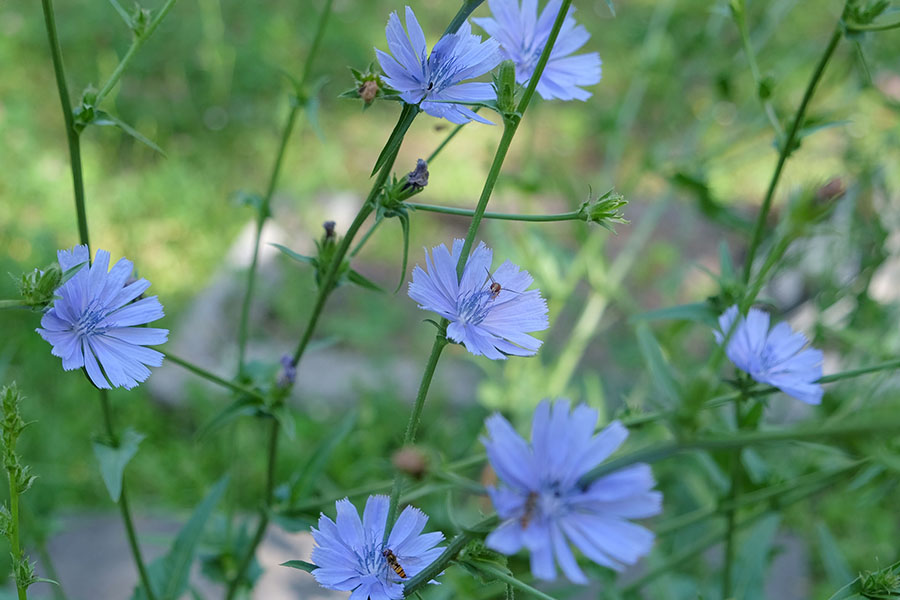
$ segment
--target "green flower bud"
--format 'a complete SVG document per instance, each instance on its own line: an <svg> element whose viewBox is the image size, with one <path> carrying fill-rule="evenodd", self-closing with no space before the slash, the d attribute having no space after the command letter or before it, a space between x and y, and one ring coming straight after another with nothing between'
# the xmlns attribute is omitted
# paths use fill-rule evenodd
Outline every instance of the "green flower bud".
<svg viewBox="0 0 900 600"><path fill-rule="evenodd" d="M626 224L629 222L619 210L622 207L628 203L622 195L612 190L595 199L588 198L581 206L579 210L579 217L583 220L589 223L595 223L615 233L611 223L619 223Z"/></svg>
<svg viewBox="0 0 900 600"><path fill-rule="evenodd" d="M501 64L494 76L494 86L496 91L498 108L505 114L514 112L516 104L516 80L515 65L512 60L505 60Z"/></svg>

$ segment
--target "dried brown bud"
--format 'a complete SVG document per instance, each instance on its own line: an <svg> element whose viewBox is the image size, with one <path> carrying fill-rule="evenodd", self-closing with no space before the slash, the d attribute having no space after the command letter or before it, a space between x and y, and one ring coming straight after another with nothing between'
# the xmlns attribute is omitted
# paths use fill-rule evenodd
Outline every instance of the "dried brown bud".
<svg viewBox="0 0 900 600"><path fill-rule="evenodd" d="M407 174L406 181L402 189L407 189L411 188L414 191L424 188L428 185L429 175L428 166L426 161L421 158L417 160L417 164L415 169Z"/></svg>
<svg viewBox="0 0 900 600"><path fill-rule="evenodd" d="M367 105L372 103L376 96L379 90L379 87L376 81L372 80L366 80L362 84L358 89L360 97Z"/></svg>
<svg viewBox="0 0 900 600"><path fill-rule="evenodd" d="M427 458L420 449L412 446L407 446L396 451L392 457L392 462L395 468L407 474L416 479L421 479L427 468Z"/></svg>

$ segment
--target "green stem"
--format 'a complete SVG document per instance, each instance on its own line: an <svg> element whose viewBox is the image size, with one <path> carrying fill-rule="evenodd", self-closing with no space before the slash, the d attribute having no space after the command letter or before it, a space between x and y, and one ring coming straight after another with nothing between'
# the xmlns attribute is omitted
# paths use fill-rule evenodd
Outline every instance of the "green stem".
<svg viewBox="0 0 900 600"><path fill-rule="evenodd" d="M288 142L295 124L300 105L296 100L292 99L290 111L282 133L281 140L272 171L266 193L258 209L257 222L251 263L247 275L247 282L240 315L238 334L238 373L242 375L245 365L245 357L248 329L249 311L255 285L255 277L258 265L259 250L262 232L266 221L269 217L271 201L279 176Z"/></svg>
<svg viewBox="0 0 900 600"><path fill-rule="evenodd" d="M313 62L314 58L317 54L320 47L332 8L333 0L327 0L318 22L314 39L311 45L304 64L302 77L300 85L302 89L308 82L311 75Z"/></svg>
<svg viewBox="0 0 900 600"><path fill-rule="evenodd" d="M463 123L456 126L446 137L439 145L431 154L426 161L430 166L433 161L447 145L461 130L467 123Z"/></svg>
<svg viewBox="0 0 900 600"><path fill-rule="evenodd" d="M754 52L751 43L746 21L746 0L741 0L740 7L736 9L732 7L732 15L739 30L744 51L748 61L756 89L755 92L763 107L765 113L776 133L778 142L781 143L784 136L784 131L778 119L773 106L769 100L763 98L760 93L761 87L763 83Z"/></svg>
<svg viewBox="0 0 900 600"><path fill-rule="evenodd" d="M548 222L578 220L582 219L580 211L573 211L564 213L540 215L519 214L515 214L488 212L484 212L482 217L487 219L506 220L529 222ZM410 202L406 202L405 205L416 210L459 216L474 217L475 210L460 208L448 207Z"/></svg>
<svg viewBox="0 0 900 600"><path fill-rule="evenodd" d="M12 554L14 562L17 563L22 560L22 552L20 548L19 537L19 495L16 478L12 470L8 470L8 476L10 496L10 511L11 517L9 534ZM26 600L26 586L22 585L16 577L16 584L19 600Z"/></svg>
<svg viewBox="0 0 900 600"><path fill-rule="evenodd" d="M464 4L460 9L446 29L444 35L455 33L468 17L484 0L464 0Z"/></svg>
<svg viewBox="0 0 900 600"><path fill-rule="evenodd" d="M21 300L7 299L5 300L0 300L0 310L15 309L28 309L28 304Z"/></svg>
<svg viewBox="0 0 900 600"><path fill-rule="evenodd" d="M153 33L174 5L177 0L167 0L156 16L151 21L143 32L139 35L135 35L131 45L115 69L106 82L97 94L94 103L95 106L99 107L104 99L112 90L118 82L135 54L146 41Z"/></svg>
<svg viewBox="0 0 900 600"><path fill-rule="evenodd" d="M846 31L849 33L856 33L878 31L883 31L900 28L900 21L888 23L858 24L849 23L845 24Z"/></svg>
<svg viewBox="0 0 900 600"><path fill-rule="evenodd" d="M800 104L793 118L790 129L782 142L778 160L757 218L747 256L743 276L744 282L749 284L754 258L762 238L776 188L786 162L793 150L797 134L801 127L808 106L816 89L817 85L843 34L839 24L835 29L827 46L807 86Z"/></svg>
<svg viewBox="0 0 900 600"><path fill-rule="evenodd" d="M256 391L246 387L224 379L188 361L174 355L169 352L165 352L166 359L209 381L237 393L249 396L261 402L265 402L266 398L261 394Z"/></svg>
<svg viewBox="0 0 900 600"><path fill-rule="evenodd" d="M463 561L463 563L477 570L482 571L491 575L497 579L507 584L507 598L511 597L511 590L513 587L518 588L528 593L544 600L556 600L555 598L513 577L506 572L496 568L484 562L471 562Z"/></svg>
<svg viewBox="0 0 900 600"><path fill-rule="evenodd" d="M457 556L465 547L469 541L480 535L480 532L492 529L499 523L499 518L495 515L483 520L469 529L464 531L456 536L437 559L404 584L404 590L405 596L409 596L443 571Z"/></svg>
<svg viewBox="0 0 900 600"><path fill-rule="evenodd" d="M84 185L81 161L79 136L75 126L72 108L66 81L65 74L52 4L52 0L42 0L43 13L50 47L56 82L64 119L69 151L78 225L80 243L89 247L89 240L85 201Z"/></svg>
<svg viewBox="0 0 900 600"><path fill-rule="evenodd" d="M700 538L695 542L670 555L665 562L649 570L638 578L621 588L621 592L625 595L638 591L645 585L657 577L666 573L671 572L685 562L720 541L725 531L720 528ZM797 491L797 493L784 495L778 500L778 507L783 508L800 501L828 488L831 482L826 482L821 485ZM735 525L735 529L739 530L748 526L768 514L770 513L764 509L753 515L738 520Z"/></svg>
<svg viewBox="0 0 900 600"><path fill-rule="evenodd" d="M269 516L273 498L278 438L280 426L277 420L272 419L269 439L267 469L267 474L264 505L261 510L258 525L249 547L239 563L236 576L230 582L226 594L226 600L232 600L239 589L244 580L244 576L255 554L255 550L264 537L269 521Z"/></svg>
<svg viewBox="0 0 900 600"><path fill-rule="evenodd" d="M126 483L123 478L119 505L120 511L126 530L127 537L134 561L138 570L143 588L148 600L155 600L155 596L147 570L137 541L137 537L127 499ZM119 438L114 429L107 391L100 389L100 398L106 432L113 446L118 446Z"/></svg>
<svg viewBox="0 0 900 600"><path fill-rule="evenodd" d="M742 473L741 462L741 449L737 448L731 452L730 461L730 485L729 494L726 503L732 505L725 512L726 527L725 542L725 553L722 584L722 595L723 599L731 598L732 588L732 576L735 551L735 530L738 499L741 492ZM734 404L735 423L738 433L744 428L744 416L743 405L747 399L746 389L742 389L738 399Z"/></svg>
<svg viewBox="0 0 900 600"><path fill-rule="evenodd" d="M585 487L598 478L638 462L655 462L682 452L698 450L724 450L769 443L793 441L804 441L870 434L895 432L900 429L900 420L884 418L876 422L866 423L854 423L834 425L824 424L809 425L798 428L777 429L733 434L729 436L712 437L703 439L661 442L611 460L593 469L581 478L580 484Z"/></svg>
<svg viewBox="0 0 900 600"><path fill-rule="evenodd" d="M829 383L839 381L845 379L852 378L880 371L900 368L900 359L896 359L868 367L849 370L834 374L825 376L819 379L816 383Z"/></svg>
<svg viewBox="0 0 900 600"><path fill-rule="evenodd" d="M426 397L438 362L443 349L448 343L445 335L437 335L435 340L422 377L415 402L410 416L401 447L407 446L413 443L420 420ZM385 542L395 521L400 494L401 478L398 472L394 479L390 498L389 507L384 535Z"/></svg>

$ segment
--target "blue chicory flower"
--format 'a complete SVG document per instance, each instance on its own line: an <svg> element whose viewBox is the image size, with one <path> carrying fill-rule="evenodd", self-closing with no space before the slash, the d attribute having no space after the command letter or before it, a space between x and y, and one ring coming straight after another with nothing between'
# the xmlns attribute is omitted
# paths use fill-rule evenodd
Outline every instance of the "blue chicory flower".
<svg viewBox="0 0 900 600"><path fill-rule="evenodd" d="M386 31L388 45L393 56L376 48L376 53L387 83L400 93L400 97L408 104L418 104L426 113L459 124L474 120L491 125L491 122L479 116L464 105L451 102L481 102L495 99L495 92L491 84L486 82L463 82L489 72L501 62L498 43L493 40L482 41L480 36L473 35L469 23L465 22L456 33L443 36L428 55L424 33L411 8L406 6L408 36L395 12L390 15Z"/></svg>
<svg viewBox="0 0 900 600"><path fill-rule="evenodd" d="M652 490L655 483L649 464L635 464L601 477L582 488L579 479L611 455L626 439L628 431L620 422L614 421L596 436L594 431L598 418L597 411L581 404L571 412L568 401L558 401L551 407L549 400L543 400L534 413L530 445L526 442L500 414L491 415L485 423L491 439L482 438L489 460L503 485L487 489L502 523L485 539L488 547L505 554L514 554L524 546L530 553L531 572L537 579L554 580L556 575L555 558L567 578L576 583L586 583L587 579L577 563L569 544L573 544L589 559L601 565L618 570L635 562L650 551L655 537L651 531L628 520L654 516L661 512L662 493Z"/></svg>
<svg viewBox="0 0 900 600"><path fill-rule="evenodd" d="M539 290L526 290L534 280L530 274L509 261L505 261L493 274L489 271L493 258L492 251L481 242L468 258L461 279L457 279L456 267L464 242L458 238L453 244L452 253L443 245L433 248L431 257L426 253L427 272L418 266L414 268L408 294L422 309L433 311L450 321L447 332L449 338L464 345L469 352L492 359L505 359L507 355L528 356L535 354L543 342L527 333L548 328L547 305Z"/></svg>
<svg viewBox="0 0 900 600"><path fill-rule="evenodd" d="M166 342L169 330L142 326L164 316L163 308L156 296L135 300L149 288L150 282L143 278L129 282L134 267L131 261L121 257L109 271L110 252L99 249L90 268L84 267L56 291L58 297L41 319L41 327L36 330L52 347L52 355L61 357L64 370L85 368L90 379L97 388L123 387L130 390L151 375L147 366L161 366L163 353L144 347ZM63 271L90 260L88 247L80 244L72 249L58 251L58 262Z"/></svg>
<svg viewBox="0 0 900 600"><path fill-rule="evenodd" d="M500 43L504 59L511 59L516 65L516 81L524 86L533 75L539 58L548 40L556 17L560 9L561 0L550 0L538 18L537 9L537 0L520 0L488 0L493 18L478 18L473 20ZM578 87L597 84L601 79L601 61L597 52L571 56L588 41L590 35L584 27L577 24L571 14L575 8L570 8L536 89L543 99L586 100L592 94Z"/></svg>
<svg viewBox="0 0 900 600"><path fill-rule="evenodd" d="M321 514L317 529L311 529L316 545L312 553L312 560L319 567L311 573L320 585L330 590L353 591L349 600L397 600L404 597L403 582L414 576L435 560L444 549L434 547L445 538L441 532L421 533L429 517L416 508L407 507L402 511L385 542L385 530L390 498L382 494L368 497L361 522L357 509L346 498L336 502L337 515L335 521Z"/></svg>
<svg viewBox="0 0 900 600"><path fill-rule="evenodd" d="M715 340L720 344L734 327L726 347L726 354L735 366L749 374L755 381L776 387L786 394L809 404L820 404L823 394L822 386L815 382L823 376L822 366L823 353L811 347L803 349L809 343L803 332L794 332L786 322L780 322L769 331L770 319L768 313L754 308L750 309L746 318L739 316L738 306L732 306L719 317L719 331L714 331Z"/></svg>

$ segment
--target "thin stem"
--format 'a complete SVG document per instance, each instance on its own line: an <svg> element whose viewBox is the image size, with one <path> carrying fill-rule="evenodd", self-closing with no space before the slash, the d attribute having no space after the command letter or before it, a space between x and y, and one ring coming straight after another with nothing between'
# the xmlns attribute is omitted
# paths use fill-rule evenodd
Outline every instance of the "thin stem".
<svg viewBox="0 0 900 600"><path fill-rule="evenodd" d="M769 100L763 98L760 92L763 82L751 43L746 21L746 0L741 0L740 7L736 9L732 6L732 15L739 30L745 54L747 58L756 89L756 95L763 107L765 113L776 133L777 138L780 144L784 136L784 131L778 119L773 106Z"/></svg>
<svg viewBox="0 0 900 600"><path fill-rule="evenodd" d="M748 432L703 439L661 442L611 460L600 465L583 476L579 484L585 487L598 478L633 464L641 462L653 462L667 458L681 452L699 450L724 450L768 443L803 441L889 432L896 432L900 426L900 420L885 418L869 423L854 423L834 425L823 424L809 425L798 428L788 428Z"/></svg>
<svg viewBox="0 0 900 600"><path fill-rule="evenodd" d="M835 29L823 54L807 86L800 104L793 118L788 134L782 141L778 161L757 218L747 256L743 276L744 282L749 283L753 263L758 247L761 241L776 188L786 162L788 158L794 149L795 140L804 119L805 114L819 81L843 34L839 24Z"/></svg>
<svg viewBox="0 0 900 600"><path fill-rule="evenodd" d="M470 540L480 535L480 532L491 530L499 523L499 518L495 515L481 521L469 529L462 532L454 538L437 559L404 584L404 592L407 597L426 584L445 569L465 547Z"/></svg>
<svg viewBox="0 0 900 600"><path fill-rule="evenodd" d="M249 396L261 402L265 402L266 398L256 391L241 385L224 379L186 360L166 352L166 359L207 380L221 386L234 392Z"/></svg>
<svg viewBox="0 0 900 600"><path fill-rule="evenodd" d="M580 211L571 211L571 212L541 215L516 214L489 212L484 212L481 218L501 220L507 220L529 222L548 222L578 220L582 219ZM452 215L456 216L473 217L476 211L469 209L448 207L410 202L406 202L405 205L416 210Z"/></svg>
<svg viewBox="0 0 900 600"><path fill-rule="evenodd" d="M8 299L0 300L0 310L15 309L26 309L30 307L26 304L23 300Z"/></svg>
<svg viewBox="0 0 900 600"><path fill-rule="evenodd" d="M724 600L730 598L732 591L732 575L735 551L735 529L738 498L741 492L742 472L740 459L741 455L741 449L737 448L731 452L730 461L730 485L729 494L726 502L732 505L725 512L726 527L725 542L725 554L722 583L722 596ZM744 418L743 405L747 399L746 389L742 389L738 399L734 404L735 421L738 432L744 428Z"/></svg>
<svg viewBox="0 0 900 600"><path fill-rule="evenodd" d="M846 31L849 33L883 31L900 28L900 21L888 23L858 24L849 23L845 24Z"/></svg>
<svg viewBox="0 0 900 600"><path fill-rule="evenodd" d="M456 126L439 145L425 161L430 165L433 161L441 152L447 145L461 130L467 123L463 123Z"/></svg>
<svg viewBox="0 0 900 600"><path fill-rule="evenodd" d="M332 9L333 0L327 0L318 22L314 39L311 45L304 64L301 82L301 88L305 87L309 80L312 70L313 61L319 50L327 25L328 20Z"/></svg>
<svg viewBox="0 0 900 600"><path fill-rule="evenodd" d="M240 316L238 332L238 374L243 373L245 365L245 357L248 329L249 311L255 285L255 277L258 265L259 250L262 232L269 215L271 202L280 172L287 145L295 124L300 105L297 101L292 99L289 114L283 130L279 147L270 177L266 193L258 207L257 224L254 241L253 252L250 267L247 274L247 281Z"/></svg>
<svg viewBox="0 0 900 600"><path fill-rule="evenodd" d="M517 587L528 593L544 600L555 600L553 597L509 575L505 570L501 570L484 562L472 563L464 561L462 564L466 564L476 569L487 573L507 584L507 598L512 597L512 588Z"/></svg>
<svg viewBox="0 0 900 600"><path fill-rule="evenodd" d="M126 482L123 477L119 506L133 558L139 573L142 585L148 600L155 600L155 595L142 557L127 500ZM118 446L119 438L114 429L107 391L100 389L100 398L106 432L113 446Z"/></svg>
<svg viewBox="0 0 900 600"><path fill-rule="evenodd" d="M880 371L900 368L900 359L897 359L871 366L841 372L825 376L819 379L816 383L829 383L839 381L845 379L852 378Z"/></svg>
<svg viewBox="0 0 900 600"><path fill-rule="evenodd" d="M9 534L12 554L14 562L19 562L22 558L22 552L20 548L19 537L19 493L16 478L12 469L8 470L8 477L10 497L10 511L11 519L9 524L10 528ZM19 600L26 600L26 586L22 585L16 577L16 584Z"/></svg>
<svg viewBox="0 0 900 600"><path fill-rule="evenodd" d="M65 73L52 4L52 0L42 0L43 13L50 47L56 82L64 119L70 158L80 243L89 247L89 240L87 220L85 205L85 195L81 161L79 136L74 124L73 112L65 77Z"/></svg>
<svg viewBox="0 0 900 600"><path fill-rule="evenodd" d="M464 5L460 9L446 29L444 35L455 33L468 17L477 7L481 5L484 0L464 0Z"/></svg>
<svg viewBox="0 0 900 600"><path fill-rule="evenodd" d="M277 448L280 425L277 420L272 419L269 439L267 469L267 474L264 505L261 510L258 525L249 547L239 563L236 576L230 582L226 594L226 600L232 600L239 589L244 580L244 576L255 554L256 549L264 537L268 525L274 490L275 470L277 458Z"/></svg>
<svg viewBox="0 0 900 600"><path fill-rule="evenodd" d="M414 405L410 416L401 447L407 446L413 443L420 420L426 397L439 359L443 349L448 343L444 335L437 335L435 340L422 377ZM400 493L401 479L399 472L395 477L391 493L384 536L386 540L393 525L396 516Z"/></svg>
<svg viewBox="0 0 900 600"><path fill-rule="evenodd" d="M106 82L97 94L94 103L95 106L100 106L102 102L115 86L117 84L134 55L153 33L174 5L177 0L167 0L157 15L153 18L144 31L139 34L136 33L130 47Z"/></svg>

